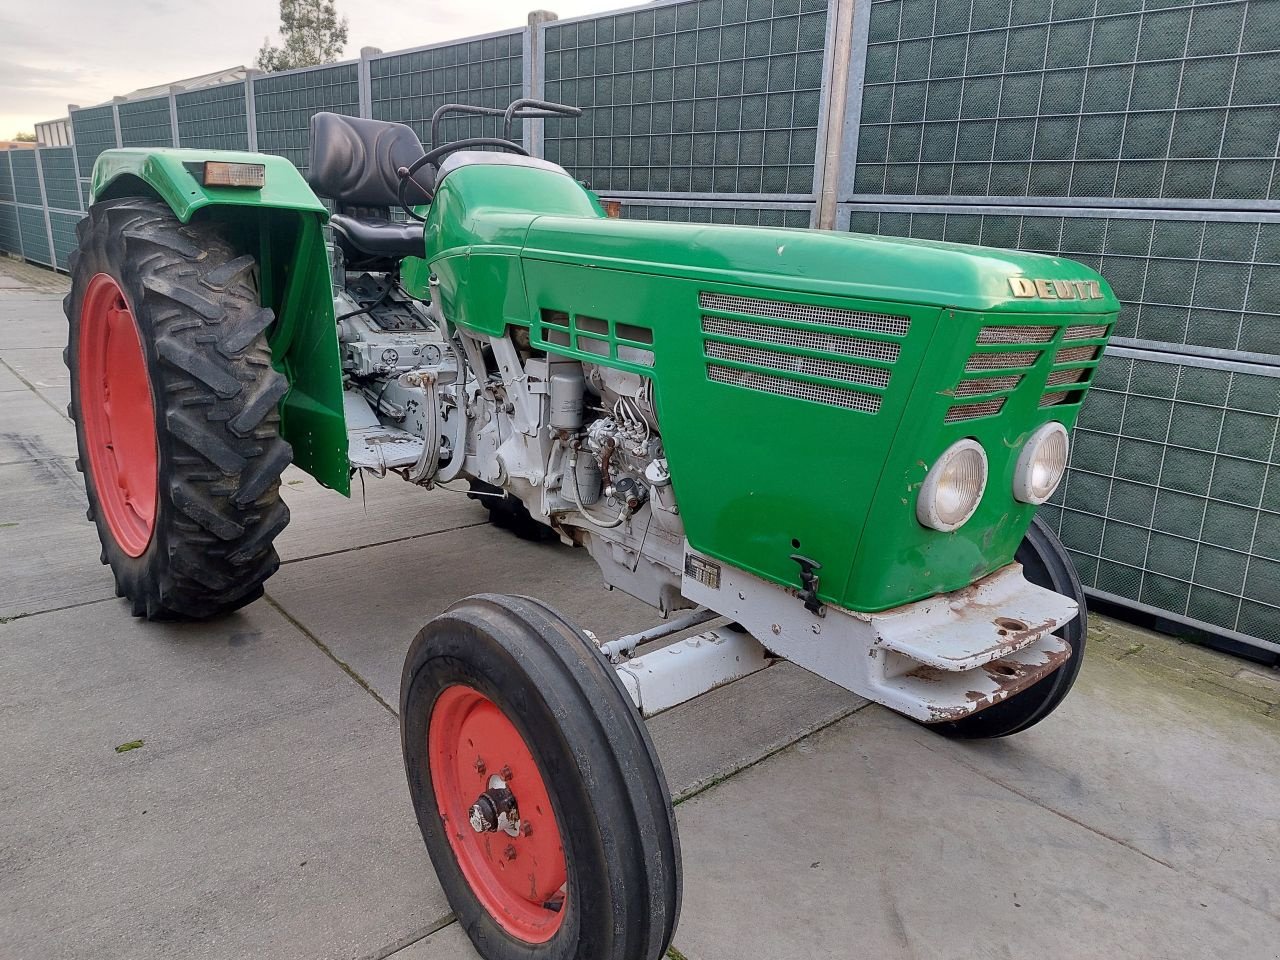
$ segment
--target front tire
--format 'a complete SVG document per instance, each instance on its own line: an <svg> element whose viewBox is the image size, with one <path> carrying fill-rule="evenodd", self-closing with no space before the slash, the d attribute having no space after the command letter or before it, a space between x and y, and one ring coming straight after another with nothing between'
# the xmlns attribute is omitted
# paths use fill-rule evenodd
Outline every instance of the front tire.
<svg viewBox="0 0 1280 960"><path fill-rule="evenodd" d="M1015 555L1015 560L1023 565L1025 578L1032 583L1074 599L1079 605L1079 615L1054 634L1066 640L1071 649L1071 656L1052 673L1010 698L962 719L928 725L930 729L946 737L957 739L992 739L1020 733L1043 720L1059 706L1076 681L1083 661L1087 634L1087 608L1083 588L1063 545L1046 523L1036 516Z"/></svg>
<svg viewBox="0 0 1280 960"><path fill-rule="evenodd" d="M94 204L77 229L79 247L71 256L72 290L63 303L70 329L65 359L71 374L71 406L89 506L102 546L101 560L113 571L117 594L129 600L133 615L153 619L203 619L232 611L258 598L280 562L271 543L290 518L279 492L279 477L292 458L290 447L280 436L279 402L288 388L285 378L273 368L265 333L275 316L259 302L255 259L238 255L217 227L209 223L181 224L164 203L131 197Z"/></svg>
<svg viewBox="0 0 1280 960"><path fill-rule="evenodd" d="M678 842L668 789L644 724L614 672L587 637L546 606L526 598L482 594L462 601L429 623L413 641L403 668L400 711L403 749L410 792L422 834L448 901L481 956L489 960L656 960L667 951L677 919L681 880Z"/></svg>

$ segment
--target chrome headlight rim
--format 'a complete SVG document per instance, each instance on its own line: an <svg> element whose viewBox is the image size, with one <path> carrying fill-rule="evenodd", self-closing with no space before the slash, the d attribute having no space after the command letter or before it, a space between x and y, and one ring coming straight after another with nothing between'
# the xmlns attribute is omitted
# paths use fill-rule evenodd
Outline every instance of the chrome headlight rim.
<svg viewBox="0 0 1280 960"><path fill-rule="evenodd" d="M1065 426L1057 421L1051 421L1042 425L1034 431L1023 446L1015 467L1013 482L1013 495L1018 502L1037 506L1049 500L1059 487L1066 472L1066 466L1070 451L1069 434ZM1036 490L1033 481L1037 460L1055 438L1061 440L1061 465L1053 467L1058 471L1056 476L1043 494Z"/></svg>
<svg viewBox="0 0 1280 960"><path fill-rule="evenodd" d="M963 438L950 445L936 459L927 472L925 480L918 494L916 508L917 519L923 526L941 532L948 533L960 528L974 515L983 499L989 479L989 463L985 449L975 438ZM941 515L938 502L939 489L949 466L962 456L974 452L979 459L981 478L977 488L977 493L962 516L957 519L948 520Z"/></svg>

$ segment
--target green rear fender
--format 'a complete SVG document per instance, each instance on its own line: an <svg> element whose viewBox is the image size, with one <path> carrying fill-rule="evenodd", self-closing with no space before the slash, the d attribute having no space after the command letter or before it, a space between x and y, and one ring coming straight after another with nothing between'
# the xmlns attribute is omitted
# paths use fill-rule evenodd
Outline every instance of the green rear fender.
<svg viewBox="0 0 1280 960"><path fill-rule="evenodd" d="M281 403L282 433L293 449L293 462L323 484L349 496L350 479L339 348L333 306L331 273L322 229L329 213L292 164L280 157L242 152L163 149L106 150L95 164L92 185L93 202L127 196L152 195L166 203L183 223L202 218L225 225L237 249L254 255L259 263L263 306L271 308L277 317L268 334L275 364L286 376L291 388ZM261 189L205 187L197 175L206 160L264 164L266 185Z"/></svg>

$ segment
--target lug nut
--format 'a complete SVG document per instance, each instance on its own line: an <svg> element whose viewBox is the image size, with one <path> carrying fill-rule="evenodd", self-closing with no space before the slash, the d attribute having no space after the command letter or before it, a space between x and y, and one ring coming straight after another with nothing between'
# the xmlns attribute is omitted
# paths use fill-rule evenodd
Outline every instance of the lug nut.
<svg viewBox="0 0 1280 960"><path fill-rule="evenodd" d="M499 773L504 781L510 781L513 776L511 769L508 765L504 765Z"/></svg>
<svg viewBox="0 0 1280 960"><path fill-rule="evenodd" d="M484 774L488 768L482 758L477 758L474 765L475 771L479 774Z"/></svg>
<svg viewBox="0 0 1280 960"><path fill-rule="evenodd" d="M517 858L517 851L514 845L508 844L503 852L505 857L509 862Z"/></svg>
<svg viewBox="0 0 1280 960"><path fill-rule="evenodd" d="M532 824L525 822L521 828L523 836L528 837L532 836L533 832Z"/></svg>

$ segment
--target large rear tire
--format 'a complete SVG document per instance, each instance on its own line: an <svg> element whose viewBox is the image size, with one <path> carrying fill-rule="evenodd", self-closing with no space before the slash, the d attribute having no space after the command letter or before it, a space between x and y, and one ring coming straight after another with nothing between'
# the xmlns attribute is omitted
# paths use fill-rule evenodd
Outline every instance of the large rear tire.
<svg viewBox="0 0 1280 960"><path fill-rule="evenodd" d="M929 728L944 736L957 739L992 739L1020 733L1043 720L1061 704L1076 681L1083 661L1087 632L1087 606L1082 586L1061 541L1040 518L1036 517L1015 554L1015 560L1023 565L1025 578L1030 582L1074 599L1080 607L1077 617L1054 633L1067 641L1071 649L1071 656L1052 673L1016 695L960 720L929 724Z"/></svg>
<svg viewBox="0 0 1280 960"><path fill-rule="evenodd" d="M279 492L279 477L292 458L290 447L280 436L279 402L287 390L287 380L273 368L265 333L275 316L259 302L256 262L252 256L238 255L216 225L205 223L181 224L164 203L131 197L94 204L77 229L79 247L71 256L72 290L63 303L70 327L65 359L71 373L71 414L77 429L80 470L84 473L90 520L95 521L102 546L101 560L112 568L118 595L129 599L133 615L153 619L203 619L232 611L263 595L263 582L279 567L273 541L290 519Z"/></svg>
<svg viewBox="0 0 1280 960"><path fill-rule="evenodd" d="M405 766L417 819L441 885L464 930L484 960L657 960L667 952L677 919L681 889L679 849L672 806L661 767L642 720L611 667L587 637L548 607L526 598L482 594L463 600L429 623L412 642L402 675L400 715Z"/></svg>

